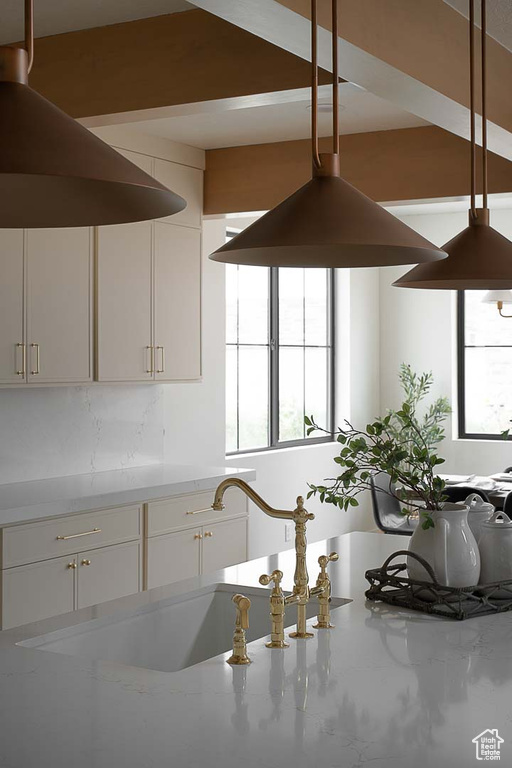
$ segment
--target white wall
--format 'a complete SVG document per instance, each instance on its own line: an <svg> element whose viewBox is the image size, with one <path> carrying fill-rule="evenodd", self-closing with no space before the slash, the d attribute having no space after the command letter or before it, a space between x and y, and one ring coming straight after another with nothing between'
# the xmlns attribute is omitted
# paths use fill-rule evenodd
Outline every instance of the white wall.
<svg viewBox="0 0 512 768"><path fill-rule="evenodd" d="M382 410L399 405L401 393L397 375L400 362L409 362L417 372L432 370L434 377L433 395L446 395L452 398L452 407L456 410L456 292L395 288L390 284L407 269L401 268L380 269L380 328L381 366L380 370ZM486 474L497 472L512 464L512 445L503 441L458 440L454 435L453 424L448 423L447 436L440 451L446 462L442 469L448 472ZM427 213L408 215L405 210L400 216L403 221L437 245L444 244L467 225L468 211ZM510 209L492 210L492 225L505 236L512 238L512 213ZM452 420L457 419L454 412Z"/></svg>

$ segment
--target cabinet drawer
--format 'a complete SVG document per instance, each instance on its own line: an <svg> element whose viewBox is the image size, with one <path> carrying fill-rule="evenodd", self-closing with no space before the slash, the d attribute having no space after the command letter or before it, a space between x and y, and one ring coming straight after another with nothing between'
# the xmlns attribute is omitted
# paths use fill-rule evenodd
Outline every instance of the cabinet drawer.
<svg viewBox="0 0 512 768"><path fill-rule="evenodd" d="M45 562L15 568L2 572L2 630L72 611L74 607L74 583L76 570L68 567L71 562L76 563L75 557L64 557Z"/></svg>
<svg viewBox="0 0 512 768"><path fill-rule="evenodd" d="M178 533L148 539L146 543L146 588L149 589L193 577L198 576L200 572L201 529L197 528Z"/></svg>
<svg viewBox="0 0 512 768"><path fill-rule="evenodd" d="M224 497L225 508L221 511L215 511L210 508L214 498L214 491L209 491L190 494L147 503L147 536L153 536L158 535L191 525L196 525L200 526L214 520L246 514L247 509L246 498L239 490L231 488L226 493Z"/></svg>
<svg viewBox="0 0 512 768"><path fill-rule="evenodd" d="M73 516L36 523L9 527L4 529L2 550L3 554L2 567L7 568L74 553L85 546L89 549L136 539L141 536L141 506L135 505Z"/></svg>
<svg viewBox="0 0 512 768"><path fill-rule="evenodd" d="M137 593L140 589L141 559L141 541L124 544L80 553L77 559L77 608L79 609L128 595Z"/></svg>
<svg viewBox="0 0 512 768"><path fill-rule="evenodd" d="M202 574L208 573L243 562L247 559L247 518L240 518L215 524L209 527L205 526L203 532L202 548L203 552Z"/></svg>

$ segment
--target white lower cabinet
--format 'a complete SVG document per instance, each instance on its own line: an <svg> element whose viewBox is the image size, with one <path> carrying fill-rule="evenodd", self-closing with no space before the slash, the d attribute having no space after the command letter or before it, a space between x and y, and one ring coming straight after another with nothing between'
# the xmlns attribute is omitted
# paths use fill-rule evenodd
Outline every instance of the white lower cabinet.
<svg viewBox="0 0 512 768"><path fill-rule="evenodd" d="M218 523L214 525L206 527L203 532L202 547L202 573L208 573L245 561L247 554L247 518L242 518Z"/></svg>
<svg viewBox="0 0 512 768"><path fill-rule="evenodd" d="M141 542L137 541L124 544L80 553L77 558L77 585L76 608L79 609L104 602L138 592L140 588L141 560Z"/></svg>

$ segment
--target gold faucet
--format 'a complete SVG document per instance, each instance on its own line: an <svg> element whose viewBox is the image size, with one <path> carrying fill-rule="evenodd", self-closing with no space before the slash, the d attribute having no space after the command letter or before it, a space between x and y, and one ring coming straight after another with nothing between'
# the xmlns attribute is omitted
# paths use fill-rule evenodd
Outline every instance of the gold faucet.
<svg viewBox="0 0 512 768"><path fill-rule="evenodd" d="M331 581L326 569L329 562L335 562L340 558L336 552L332 552L328 555L319 556L318 561L321 570L317 579L316 585L311 591L311 596L318 596L319 610L317 618L317 622L314 626L315 629L329 629L334 627L330 622L331 583Z"/></svg>
<svg viewBox="0 0 512 768"><path fill-rule="evenodd" d="M271 575L264 574L260 576L259 583L267 587L272 581L274 585L270 597L271 618L272 620L271 641L265 645L269 648L285 648L289 647L284 638L285 597L280 585L283 576L283 572L279 570L274 570Z"/></svg>
<svg viewBox="0 0 512 768"><path fill-rule="evenodd" d="M236 606L236 612L235 629L233 637L233 654L226 662L232 665L249 665L251 661L247 654L247 648L245 630L249 628L249 611L251 604L250 599L241 594L234 594L232 600Z"/></svg>
<svg viewBox="0 0 512 768"><path fill-rule="evenodd" d="M290 637L298 639L313 637L313 633L307 632L306 625L306 610L310 597L309 580L306 563L307 540L306 535L306 525L309 520L313 520L315 516L304 508L304 500L300 495L297 499L297 508L292 511L281 510L270 507L243 479L231 477L224 480L217 487L212 508L218 512L224 508L223 499L225 491L232 486L239 489L268 516L279 519L292 520L295 525L295 542L296 564L294 578L294 587L291 595L285 598L285 604L297 604L297 627L295 632L290 633ZM316 583L315 594L319 596L322 591Z"/></svg>

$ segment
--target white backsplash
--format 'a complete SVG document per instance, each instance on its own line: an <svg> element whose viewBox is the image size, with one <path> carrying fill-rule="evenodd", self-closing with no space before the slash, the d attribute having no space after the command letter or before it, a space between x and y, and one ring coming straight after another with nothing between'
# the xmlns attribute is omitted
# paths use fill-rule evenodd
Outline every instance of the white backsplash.
<svg viewBox="0 0 512 768"><path fill-rule="evenodd" d="M31 389L5 389L0 392L0 483L5 483L159 463L163 461L164 435L164 409L163 386L153 384L126 386L97 385L86 387L55 387Z"/></svg>

